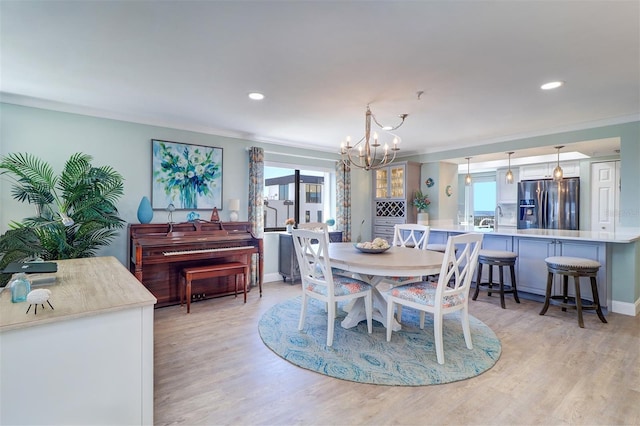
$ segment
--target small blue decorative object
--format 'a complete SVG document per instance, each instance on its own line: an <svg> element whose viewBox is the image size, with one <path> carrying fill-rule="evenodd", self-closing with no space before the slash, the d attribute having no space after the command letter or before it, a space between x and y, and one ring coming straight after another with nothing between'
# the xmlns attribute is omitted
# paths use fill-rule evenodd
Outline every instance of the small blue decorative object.
<svg viewBox="0 0 640 426"><path fill-rule="evenodd" d="M31 283L27 277L25 273L16 274L15 279L10 282L9 284L11 291L11 300L13 303L26 302L28 293L31 291Z"/></svg>
<svg viewBox="0 0 640 426"><path fill-rule="evenodd" d="M153 210L150 201L147 196L143 196L140 202L137 212L137 217L140 223L145 224L150 223L153 217Z"/></svg>
<svg viewBox="0 0 640 426"><path fill-rule="evenodd" d="M335 224L335 220L333 219L328 219L326 222L327 225L330 226L334 226Z"/></svg>
<svg viewBox="0 0 640 426"><path fill-rule="evenodd" d="M428 187L432 187L434 184L435 183L433 179L432 178L428 178L425 182L426 186Z"/></svg>
<svg viewBox="0 0 640 426"><path fill-rule="evenodd" d="M192 222L193 222L199 219L200 218L200 214L192 211L193 212L188 213L187 216L187 221Z"/></svg>

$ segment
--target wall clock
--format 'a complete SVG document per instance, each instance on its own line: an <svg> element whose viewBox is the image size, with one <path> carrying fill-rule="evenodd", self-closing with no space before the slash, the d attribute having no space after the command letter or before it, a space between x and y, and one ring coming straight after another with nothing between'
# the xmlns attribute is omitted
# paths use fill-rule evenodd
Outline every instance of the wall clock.
<svg viewBox="0 0 640 426"><path fill-rule="evenodd" d="M433 179L432 178L428 178L425 182L426 186L428 187L432 187L434 184L435 183Z"/></svg>

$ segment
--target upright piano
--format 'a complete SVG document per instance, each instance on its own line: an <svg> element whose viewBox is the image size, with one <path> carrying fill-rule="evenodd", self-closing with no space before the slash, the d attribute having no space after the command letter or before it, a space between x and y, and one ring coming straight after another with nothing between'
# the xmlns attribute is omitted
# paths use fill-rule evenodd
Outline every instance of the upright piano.
<svg viewBox="0 0 640 426"><path fill-rule="evenodd" d="M249 254L257 254L257 267L257 279L261 288L263 277L263 240L252 233L250 222L218 222L197 221L171 224L129 224L128 231L129 240L128 247L129 270L158 300L157 307L180 303L179 282L180 271L184 268L236 261L240 261ZM221 277L215 285L206 285L206 297L214 297L235 293L234 281ZM198 292L197 285L193 291Z"/></svg>

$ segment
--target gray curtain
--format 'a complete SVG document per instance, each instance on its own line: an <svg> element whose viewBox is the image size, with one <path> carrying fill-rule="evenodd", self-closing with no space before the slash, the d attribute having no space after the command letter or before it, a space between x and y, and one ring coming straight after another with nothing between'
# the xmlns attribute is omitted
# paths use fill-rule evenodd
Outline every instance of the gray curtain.
<svg viewBox="0 0 640 426"><path fill-rule="evenodd" d="M252 231L256 237L263 238L264 234L263 196L264 186L264 148L254 147L249 148L249 175L248 218L252 225ZM257 255L254 255L251 268L251 285L256 287L258 280L257 268L258 262Z"/></svg>
<svg viewBox="0 0 640 426"><path fill-rule="evenodd" d="M336 204L337 212L337 229L342 230L343 240L346 242L351 241L351 235L352 231L351 224L351 179L350 166L341 161L336 162L336 191L337 200Z"/></svg>

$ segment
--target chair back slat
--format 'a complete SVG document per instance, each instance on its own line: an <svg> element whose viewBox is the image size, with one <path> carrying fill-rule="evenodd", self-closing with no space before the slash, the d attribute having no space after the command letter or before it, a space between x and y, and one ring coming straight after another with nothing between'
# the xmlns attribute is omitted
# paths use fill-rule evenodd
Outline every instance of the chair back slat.
<svg viewBox="0 0 640 426"><path fill-rule="evenodd" d="M333 294L333 280L328 253L328 239L325 231L320 231L301 229L294 229L292 232L293 241L301 277L302 285L306 286L311 283L317 285L324 285L328 287L328 294Z"/></svg>
<svg viewBox="0 0 640 426"><path fill-rule="evenodd" d="M468 294L470 286L477 263L480 249L482 244L483 234L475 233L469 233L449 237L447 243L444 259L439 277L436 298L440 299L443 295L452 295L460 293Z"/></svg>
<svg viewBox="0 0 640 426"><path fill-rule="evenodd" d="M393 246L409 247L413 247L417 249L426 250L430 231L430 227L428 226L417 224L396 224L394 227L394 231Z"/></svg>

